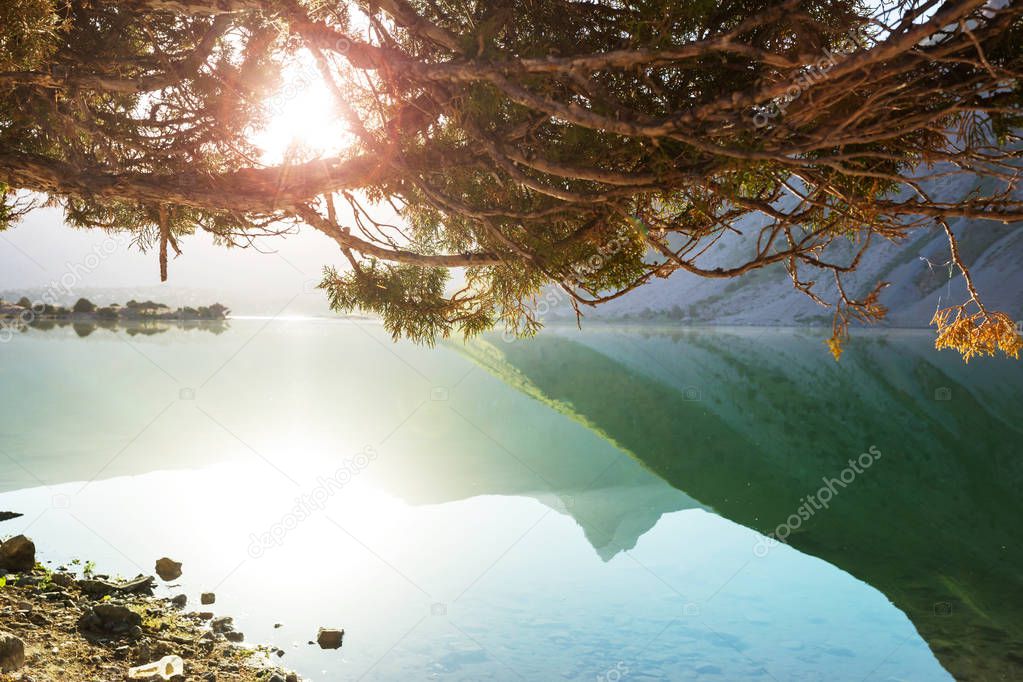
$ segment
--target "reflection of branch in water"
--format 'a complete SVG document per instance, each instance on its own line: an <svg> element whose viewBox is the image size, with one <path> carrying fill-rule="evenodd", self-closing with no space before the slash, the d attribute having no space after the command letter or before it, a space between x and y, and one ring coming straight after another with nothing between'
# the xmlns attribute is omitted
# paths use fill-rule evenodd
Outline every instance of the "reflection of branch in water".
<svg viewBox="0 0 1023 682"><path fill-rule="evenodd" d="M13 331L26 333L30 330L47 332L59 328L63 329L70 326L78 337L86 338L98 330L104 330L116 333L122 330L130 336L152 336L164 333L173 329L190 331L194 330L208 332L219 336L230 328L228 320L131 320L105 320L99 319L84 321L74 321L63 319L38 319L28 323L17 320L8 320L9 326Z"/></svg>

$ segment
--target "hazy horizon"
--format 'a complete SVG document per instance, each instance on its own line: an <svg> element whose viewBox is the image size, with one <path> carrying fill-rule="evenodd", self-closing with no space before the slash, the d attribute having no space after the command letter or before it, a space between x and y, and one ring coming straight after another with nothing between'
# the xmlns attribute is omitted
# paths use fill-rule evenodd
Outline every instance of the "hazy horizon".
<svg viewBox="0 0 1023 682"><path fill-rule="evenodd" d="M110 235L98 229L73 229L66 225L59 208L39 208L9 230L0 233L0 296L53 294L59 302L94 297L100 303L122 302L140 296L173 305L223 303L239 315L331 315L324 292L316 289L324 265L340 265L340 253L328 238L307 228L296 234L255 240L259 248L226 248L214 244L209 234L203 232L178 240L183 255L170 260L168 282L160 283L157 251L143 252L131 245L126 235ZM105 301L110 295L125 299Z"/></svg>

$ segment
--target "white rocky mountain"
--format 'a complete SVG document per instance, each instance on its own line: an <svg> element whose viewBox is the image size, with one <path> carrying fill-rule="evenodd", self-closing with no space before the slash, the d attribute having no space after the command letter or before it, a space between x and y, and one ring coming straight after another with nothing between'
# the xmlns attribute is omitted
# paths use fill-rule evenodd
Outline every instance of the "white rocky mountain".
<svg viewBox="0 0 1023 682"><path fill-rule="evenodd" d="M732 279L709 279L679 271L667 279L657 279L627 295L584 313L589 320L667 319L703 323L750 325L801 325L830 323L831 313L795 289L781 263ZM862 295L880 281L891 282L880 298L890 311L884 324L901 327L927 327L936 307L965 302L966 295L961 274L949 271L949 245L941 227L918 229L900 243L876 242L867 252L858 271L847 279L848 293ZM959 219L950 221L960 243L960 250L987 306L1023 318L1023 223L1005 225L997 222ZM765 216L752 216L734 225L740 234L728 233L699 262L704 267L730 267L747 261L753 253L755 240ZM927 192L950 201L967 196L976 187L989 191L996 184L990 179L959 176L927 183ZM830 273L820 272L818 290L828 300L835 294ZM571 310L567 303L551 312L551 318L571 317ZM852 244L842 245L848 252L852 254Z"/></svg>

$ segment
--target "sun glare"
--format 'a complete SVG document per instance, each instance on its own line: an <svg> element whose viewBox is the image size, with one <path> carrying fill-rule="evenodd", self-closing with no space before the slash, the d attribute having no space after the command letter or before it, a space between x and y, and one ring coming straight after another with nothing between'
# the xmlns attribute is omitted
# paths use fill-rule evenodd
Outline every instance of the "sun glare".
<svg viewBox="0 0 1023 682"><path fill-rule="evenodd" d="M354 139L335 103L327 86L308 59L302 60L285 70L282 79L282 87L264 103L268 114L268 124L252 136L252 141L262 152L261 161L270 164L280 163L292 152L304 158L335 155L352 143Z"/></svg>

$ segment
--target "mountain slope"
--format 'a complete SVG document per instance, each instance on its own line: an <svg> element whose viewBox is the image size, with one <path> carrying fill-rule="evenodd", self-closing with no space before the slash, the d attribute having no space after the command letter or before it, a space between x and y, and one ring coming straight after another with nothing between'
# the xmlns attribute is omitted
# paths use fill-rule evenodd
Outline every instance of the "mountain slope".
<svg viewBox="0 0 1023 682"><path fill-rule="evenodd" d="M607 320L665 318L688 322L746 325L779 325L830 324L831 313L796 290L782 264L775 264L731 280L709 279L679 271L667 279L656 279L636 290L585 313L588 319ZM961 275L948 269L949 245L942 228L918 228L900 243L874 242L867 251L858 270L846 277L849 294L864 295L879 281L891 282L880 298L890 311L884 324L899 327L927 327L936 307L965 302L966 292ZM949 220L959 241L961 253L987 306L1023 318L1023 223L1004 225L993 221ZM698 262L705 268L736 266L750 259L755 251L757 233L767 222L765 215L752 215L736 223ZM930 181L925 189L932 195L952 202L976 189L992 190L990 179L961 176ZM819 280L816 290L828 301L834 300L835 290L830 272L808 270L800 276ZM832 245L828 253L849 258L854 251L850 243ZM555 307L550 318L569 318L574 316L567 303Z"/></svg>

